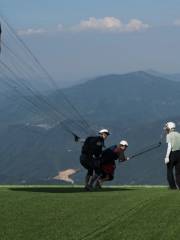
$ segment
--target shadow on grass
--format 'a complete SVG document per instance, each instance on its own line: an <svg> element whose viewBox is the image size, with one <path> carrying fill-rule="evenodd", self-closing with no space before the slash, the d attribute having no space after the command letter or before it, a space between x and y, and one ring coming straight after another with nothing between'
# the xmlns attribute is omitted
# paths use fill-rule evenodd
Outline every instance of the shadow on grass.
<svg viewBox="0 0 180 240"><path fill-rule="evenodd" d="M27 192L31 192L48 193L79 193L83 192L85 193L90 191L86 191L83 187L13 187L8 189L12 191ZM135 190L134 188L130 188L116 187L110 188L112 187L104 187L104 188L97 190L93 190L90 192L106 192L123 191L128 191Z"/></svg>

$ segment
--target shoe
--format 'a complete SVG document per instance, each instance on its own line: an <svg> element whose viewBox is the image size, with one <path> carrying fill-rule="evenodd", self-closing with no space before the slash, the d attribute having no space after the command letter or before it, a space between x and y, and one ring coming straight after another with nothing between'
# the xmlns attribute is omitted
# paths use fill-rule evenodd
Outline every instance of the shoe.
<svg viewBox="0 0 180 240"><path fill-rule="evenodd" d="M86 185L84 189L87 191L91 191L92 189L92 187L90 185Z"/></svg>
<svg viewBox="0 0 180 240"><path fill-rule="evenodd" d="M98 179L95 185L95 188L98 189L102 189L102 186L99 180Z"/></svg>
<svg viewBox="0 0 180 240"><path fill-rule="evenodd" d="M177 187L170 187L167 189L172 190L178 190Z"/></svg>

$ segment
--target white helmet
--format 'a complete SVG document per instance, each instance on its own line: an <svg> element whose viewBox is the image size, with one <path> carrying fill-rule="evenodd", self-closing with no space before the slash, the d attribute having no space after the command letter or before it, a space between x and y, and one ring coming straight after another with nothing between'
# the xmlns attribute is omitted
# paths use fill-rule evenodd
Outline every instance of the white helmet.
<svg viewBox="0 0 180 240"><path fill-rule="evenodd" d="M108 135L110 135L109 131L106 129L101 129L99 132L99 134L103 134L104 133Z"/></svg>
<svg viewBox="0 0 180 240"><path fill-rule="evenodd" d="M129 147L128 146L128 142L125 140L121 140L119 144L125 146Z"/></svg>
<svg viewBox="0 0 180 240"><path fill-rule="evenodd" d="M164 129L168 129L171 130L176 128L176 124L173 122L167 122L165 125Z"/></svg>

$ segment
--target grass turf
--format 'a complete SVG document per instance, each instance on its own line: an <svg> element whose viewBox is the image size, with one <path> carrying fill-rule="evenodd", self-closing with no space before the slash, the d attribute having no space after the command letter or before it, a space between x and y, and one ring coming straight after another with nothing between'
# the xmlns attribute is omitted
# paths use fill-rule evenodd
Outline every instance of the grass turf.
<svg viewBox="0 0 180 240"><path fill-rule="evenodd" d="M23 239L30 240L87 240L117 240L121 239L126 240L147 240L152 239L175 240L179 239L180 219L180 191L168 190L167 188L123 187L105 188L97 192L84 192L83 188L77 187L37 186L24 187L16 186L0 187L0 240L19 240Z"/></svg>

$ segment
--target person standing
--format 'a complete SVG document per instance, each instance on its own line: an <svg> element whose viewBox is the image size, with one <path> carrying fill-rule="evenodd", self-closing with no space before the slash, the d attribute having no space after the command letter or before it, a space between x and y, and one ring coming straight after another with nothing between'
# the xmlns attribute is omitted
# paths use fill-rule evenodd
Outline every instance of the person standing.
<svg viewBox="0 0 180 240"><path fill-rule="evenodd" d="M107 129L103 129L99 131L99 135L97 136L91 136L86 138L82 147L80 158L80 162L82 166L86 169L87 169L87 173L85 179L85 188L86 190L90 190L91 189L91 185L94 172L97 169L99 169L101 155L103 150L104 145L104 141L106 140L110 133L109 132Z"/></svg>
<svg viewBox="0 0 180 240"><path fill-rule="evenodd" d="M179 133L175 130L176 128L176 124L173 122L167 122L165 125L164 129L166 132L167 151L166 154L165 159L165 163L167 167L167 179L169 186L170 189L180 189L180 133ZM175 177L173 171L175 167Z"/></svg>

